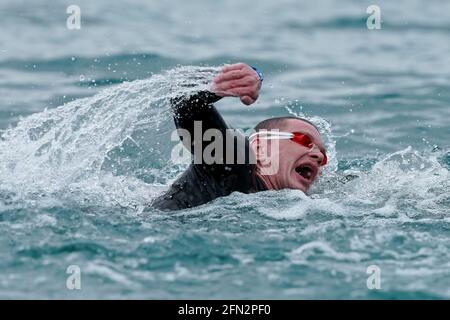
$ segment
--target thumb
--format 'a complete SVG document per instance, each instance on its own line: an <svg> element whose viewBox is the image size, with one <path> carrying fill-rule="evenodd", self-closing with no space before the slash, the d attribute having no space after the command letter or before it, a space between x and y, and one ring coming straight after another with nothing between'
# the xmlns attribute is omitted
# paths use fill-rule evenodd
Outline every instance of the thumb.
<svg viewBox="0 0 450 320"><path fill-rule="evenodd" d="M255 102L255 100L249 96L242 96L240 99L242 103L244 103L246 105L250 105Z"/></svg>

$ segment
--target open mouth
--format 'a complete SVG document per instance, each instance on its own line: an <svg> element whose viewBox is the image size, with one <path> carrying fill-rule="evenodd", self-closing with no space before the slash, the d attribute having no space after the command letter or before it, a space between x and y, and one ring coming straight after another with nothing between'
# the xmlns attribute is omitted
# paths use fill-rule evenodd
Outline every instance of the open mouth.
<svg viewBox="0 0 450 320"><path fill-rule="evenodd" d="M315 171L312 166L308 165L301 165L297 167L296 167L295 171L302 177L306 180L310 182L314 179L315 175Z"/></svg>

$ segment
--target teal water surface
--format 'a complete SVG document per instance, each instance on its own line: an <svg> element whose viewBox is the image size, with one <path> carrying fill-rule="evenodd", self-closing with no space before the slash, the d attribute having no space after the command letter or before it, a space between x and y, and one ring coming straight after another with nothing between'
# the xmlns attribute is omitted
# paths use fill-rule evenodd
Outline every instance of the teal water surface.
<svg viewBox="0 0 450 320"><path fill-rule="evenodd" d="M382 18L382 30L366 29L368 1L205 1L77 1L81 9L81 30L68 30L66 25L68 1L1 1L0 9L0 298L81 299L137 298L186 299L236 298L305 299L450 299L450 89L450 3L446 1L378 1ZM237 128L248 129L267 117L295 114L311 117L320 124L330 152L330 165L308 197L296 190L271 191L248 195L236 193L197 208L164 214L147 206L186 166L170 163L172 121L166 100L182 90L184 81L198 80L190 90L202 88L222 64L242 61L257 66L266 74L258 103L248 108L235 99L225 99L217 104L227 121ZM81 272L81 290L67 289L68 266L77 265ZM375 265L381 272L381 289L369 290L367 268Z"/></svg>

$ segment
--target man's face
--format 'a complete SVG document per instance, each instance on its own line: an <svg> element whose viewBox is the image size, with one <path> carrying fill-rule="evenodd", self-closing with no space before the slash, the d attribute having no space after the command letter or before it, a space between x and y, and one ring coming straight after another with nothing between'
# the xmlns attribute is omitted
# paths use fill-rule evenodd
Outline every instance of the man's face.
<svg viewBox="0 0 450 320"><path fill-rule="evenodd" d="M289 132L298 132L309 135L315 145L313 148L303 146L291 140L277 140L278 148L272 148L271 153L268 157L273 166L276 161L278 169L273 174L265 175L264 179L271 189L299 189L306 193L318 175L324 156L321 150L325 149L320 134L314 126L304 121L296 119L286 119L280 131ZM269 141L269 143L273 143L273 140Z"/></svg>

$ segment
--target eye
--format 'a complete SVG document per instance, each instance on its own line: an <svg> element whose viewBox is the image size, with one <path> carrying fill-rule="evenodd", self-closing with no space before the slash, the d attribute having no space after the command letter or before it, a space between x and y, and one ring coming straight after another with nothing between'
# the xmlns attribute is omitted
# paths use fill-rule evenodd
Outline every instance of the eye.
<svg viewBox="0 0 450 320"><path fill-rule="evenodd" d="M304 134L300 133L296 132L298 133L294 133L293 132L294 136L292 139L293 141L306 147L311 147L312 143L313 145L312 139L308 136Z"/></svg>

